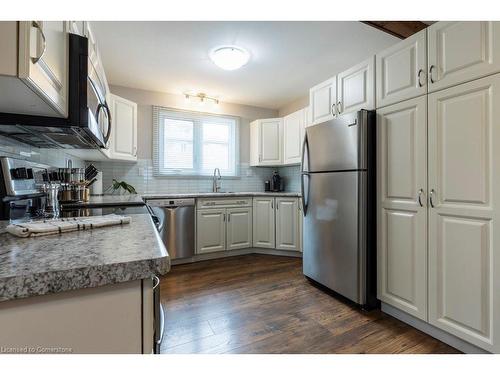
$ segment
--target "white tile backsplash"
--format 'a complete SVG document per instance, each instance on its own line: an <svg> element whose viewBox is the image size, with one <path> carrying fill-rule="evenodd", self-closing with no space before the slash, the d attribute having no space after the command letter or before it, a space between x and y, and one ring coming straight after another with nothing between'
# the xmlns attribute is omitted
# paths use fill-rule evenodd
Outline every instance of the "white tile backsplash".
<svg viewBox="0 0 500 375"><path fill-rule="evenodd" d="M212 177L200 178L158 177L153 176L153 167L151 159L139 159L137 163L107 162L94 163L98 169L103 170L103 187L105 189L111 185L113 179L125 181L135 187L138 193L183 193L210 192L212 189ZM264 190L264 182L270 179L274 170L278 170L280 174L285 178L285 183L286 191L290 191L295 192L300 190L299 167L284 167L280 168L256 167L251 167L246 163L240 163L240 178L222 178L222 190L227 192L252 191L259 192Z"/></svg>

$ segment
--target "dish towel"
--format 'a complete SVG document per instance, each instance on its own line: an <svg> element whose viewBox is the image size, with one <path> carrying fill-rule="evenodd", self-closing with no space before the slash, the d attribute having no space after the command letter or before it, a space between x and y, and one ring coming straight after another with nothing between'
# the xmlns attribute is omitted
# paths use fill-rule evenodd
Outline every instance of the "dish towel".
<svg viewBox="0 0 500 375"><path fill-rule="evenodd" d="M129 224L131 221L131 217L113 214L108 215L92 217L80 217L45 220L14 224L10 224L6 227L7 232L18 237L33 237L64 233L69 232L85 230L123 224Z"/></svg>

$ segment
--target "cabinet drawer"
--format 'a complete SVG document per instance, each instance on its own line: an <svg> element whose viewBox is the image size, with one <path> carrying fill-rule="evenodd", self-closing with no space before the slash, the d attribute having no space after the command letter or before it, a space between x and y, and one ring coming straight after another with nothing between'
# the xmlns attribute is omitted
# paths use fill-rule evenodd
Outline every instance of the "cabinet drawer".
<svg viewBox="0 0 500 375"><path fill-rule="evenodd" d="M252 204L252 197L235 197L233 198L205 198L197 199L197 209L216 208L239 207L250 207Z"/></svg>

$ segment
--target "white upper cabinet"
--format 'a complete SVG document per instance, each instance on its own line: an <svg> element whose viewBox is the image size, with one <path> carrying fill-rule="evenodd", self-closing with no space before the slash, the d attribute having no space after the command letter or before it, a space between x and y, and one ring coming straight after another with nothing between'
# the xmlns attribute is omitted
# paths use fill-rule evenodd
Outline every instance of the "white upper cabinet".
<svg viewBox="0 0 500 375"><path fill-rule="evenodd" d="M339 115L364 109L370 110L375 108L375 56L370 58L337 75L337 103L336 110Z"/></svg>
<svg viewBox="0 0 500 375"><path fill-rule="evenodd" d="M109 157L113 159L136 161L137 159L137 104L133 102L112 94L110 96L111 124L111 132L109 144Z"/></svg>
<svg viewBox="0 0 500 375"><path fill-rule="evenodd" d="M405 100L426 94L427 90L427 58L426 29L419 32L376 55L376 106L379 108Z"/></svg>
<svg viewBox="0 0 500 375"><path fill-rule="evenodd" d="M300 227L299 220L302 220L302 215L299 211L299 198L287 198L278 197L275 199L276 209L276 249L284 250L301 251L300 240Z"/></svg>
<svg viewBox="0 0 500 375"><path fill-rule="evenodd" d="M427 101L425 96L419 97L389 106L377 111L377 229L378 299L421 319L427 320L427 205L426 201L427 179Z"/></svg>
<svg viewBox="0 0 500 375"><path fill-rule="evenodd" d="M283 118L283 165L294 164L299 164L301 161L302 143L305 131L306 113L305 108L288 115Z"/></svg>
<svg viewBox="0 0 500 375"><path fill-rule="evenodd" d="M335 76L311 88L309 92L309 115L310 125L312 125L332 119L336 114L337 92L337 77Z"/></svg>
<svg viewBox="0 0 500 375"><path fill-rule="evenodd" d="M0 99L0 112L4 112L55 117L68 117L68 46L69 42L68 33L69 22L63 21L22 21L20 22L1 22L0 29L0 45L2 52L0 56L0 92L8 92L10 95L3 95Z"/></svg>
<svg viewBox="0 0 500 375"><path fill-rule="evenodd" d="M500 73L430 94L428 98L429 112L429 244L429 321L436 326L486 350L500 353L500 228L498 224L500 220L500 117Z"/></svg>
<svg viewBox="0 0 500 375"><path fill-rule="evenodd" d="M255 121L250 124L250 165L255 166L272 166L282 164L283 157L282 144L283 118L273 118L271 119L260 119Z"/></svg>
<svg viewBox="0 0 500 375"><path fill-rule="evenodd" d="M486 76L500 71L500 22L482 21L472 22L439 22L432 25L428 28L428 71L429 93L448 87Z"/></svg>

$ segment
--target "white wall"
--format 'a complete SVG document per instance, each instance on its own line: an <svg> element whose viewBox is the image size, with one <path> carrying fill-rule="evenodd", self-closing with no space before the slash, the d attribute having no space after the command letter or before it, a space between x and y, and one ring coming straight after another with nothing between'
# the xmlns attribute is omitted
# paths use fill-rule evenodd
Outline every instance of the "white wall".
<svg viewBox="0 0 500 375"><path fill-rule="evenodd" d="M310 95L306 94L305 95L289 103L282 107L278 110L279 116L279 117L283 117L289 114L297 111L308 106L309 104L309 96Z"/></svg>
<svg viewBox="0 0 500 375"><path fill-rule="evenodd" d="M249 123L254 120L260 118L270 118L279 116L277 110L221 102L217 105L209 103L202 105L197 101L193 100L187 103L183 95L156 92L118 86L111 85L110 89L112 93L138 103L138 159L152 159L152 134L153 130L152 115L152 106L154 105L180 109L213 113L237 116L241 118L240 127L240 163L249 163Z"/></svg>

